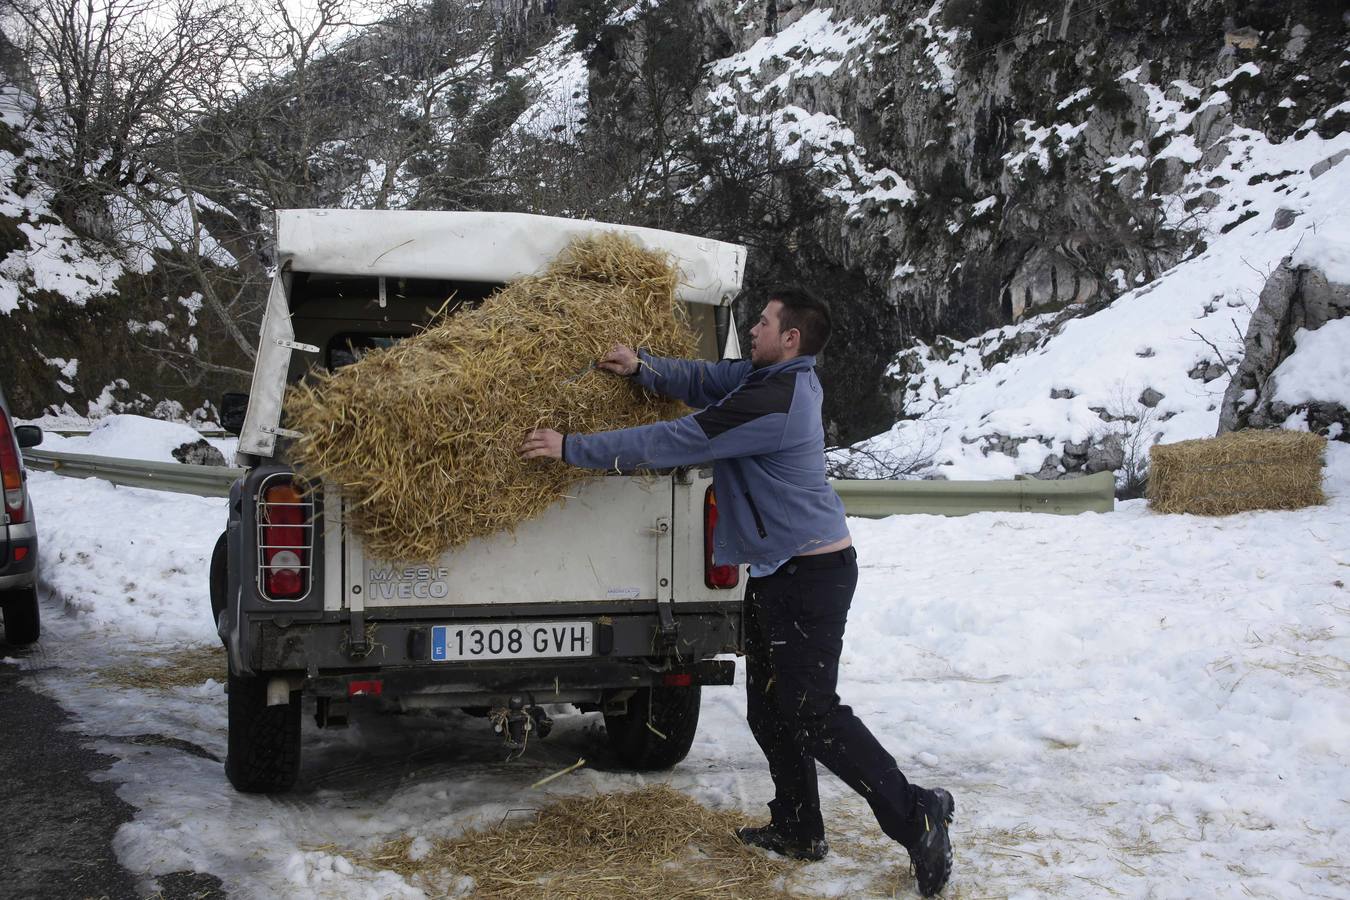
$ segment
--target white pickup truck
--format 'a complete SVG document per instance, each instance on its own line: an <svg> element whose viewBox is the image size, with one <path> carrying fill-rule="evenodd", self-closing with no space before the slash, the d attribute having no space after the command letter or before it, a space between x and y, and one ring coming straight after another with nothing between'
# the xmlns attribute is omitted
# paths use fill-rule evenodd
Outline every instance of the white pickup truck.
<svg viewBox="0 0 1350 900"><path fill-rule="evenodd" d="M740 578L736 566L714 566L711 554L716 508L708 469L680 469L660 474L587 476L570 497L512 533L471 541L429 565L406 566L371 557L341 522L342 494L331 483L307 494L297 490L285 453L293 434L280 419L284 389L315 366L332 369L415 332L449 295L468 303L541 268L574 238L605 229L672 254L683 274L678 296L687 306L705 359L740 355L728 304L741 287L745 250L738 246L669 232L518 214L391 211L290 210L277 213L277 262L249 395L226 395L221 418L240 438L237 462L247 471L231 490L227 525L213 556L210 575L213 612L229 656L227 777L242 792L289 790L300 773L301 704L311 696L318 727L343 725L351 703L376 703L401 709L453 707L485 714L512 747L546 734L551 723L542 705L564 703L602 714L617 761L637 769L667 768L687 755L697 724L702 684L731 684L735 661L713 658L742 647Z"/></svg>

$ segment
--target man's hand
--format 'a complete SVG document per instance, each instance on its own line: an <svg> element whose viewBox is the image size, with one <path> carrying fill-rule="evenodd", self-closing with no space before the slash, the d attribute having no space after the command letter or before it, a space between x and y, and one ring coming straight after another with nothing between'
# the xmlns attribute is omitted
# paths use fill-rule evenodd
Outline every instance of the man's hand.
<svg viewBox="0 0 1350 900"><path fill-rule="evenodd" d="M563 435L553 429L539 428L531 431L527 436L519 449L520 456L525 459L544 457L558 459L562 458Z"/></svg>
<svg viewBox="0 0 1350 900"><path fill-rule="evenodd" d="M605 357L598 361L597 367L614 374L624 376L630 376L636 373L640 364L638 355L626 345L616 344Z"/></svg>

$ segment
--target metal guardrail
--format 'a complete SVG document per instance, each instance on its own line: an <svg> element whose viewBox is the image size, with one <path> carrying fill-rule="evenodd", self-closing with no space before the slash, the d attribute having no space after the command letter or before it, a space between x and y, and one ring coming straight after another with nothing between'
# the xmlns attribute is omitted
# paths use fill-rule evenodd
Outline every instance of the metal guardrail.
<svg viewBox="0 0 1350 900"><path fill-rule="evenodd" d="M1114 508L1114 476L1108 471L1089 476L1055 481L1029 479L1010 481L883 481L836 480L830 483L844 501L846 512L852 516L876 518L897 514L927 514L956 516L988 511L1029 512L1072 514L1084 512L1111 512ZM25 463L29 468L75 477L98 477L116 484L207 496L227 496L231 483L242 475L243 469L146 461L33 449L24 450Z"/></svg>
<svg viewBox="0 0 1350 900"><path fill-rule="evenodd" d="M209 497L226 497L233 481L242 476L244 470L235 468L158 462L44 450L31 448L23 451L25 465L33 470L55 472L62 475L83 478L95 477L120 485L177 492Z"/></svg>
<svg viewBox="0 0 1350 900"><path fill-rule="evenodd" d="M926 514L956 516L989 511L1034 512L1070 515L1085 512L1109 512L1114 510L1115 479L1112 472L1101 472L1093 475L1062 480L922 481L881 481L836 480L831 483L844 502L847 513L852 516L877 518L898 514Z"/></svg>

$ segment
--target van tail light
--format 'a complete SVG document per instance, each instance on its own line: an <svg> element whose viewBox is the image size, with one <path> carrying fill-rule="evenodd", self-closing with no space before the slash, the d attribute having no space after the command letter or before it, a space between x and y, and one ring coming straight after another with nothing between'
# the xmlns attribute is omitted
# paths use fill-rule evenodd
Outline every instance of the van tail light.
<svg viewBox="0 0 1350 900"><path fill-rule="evenodd" d="M24 500L22 465L16 440L7 414L0 410L0 488L3 494L3 511L7 514L10 524L26 522L26 510Z"/></svg>
<svg viewBox="0 0 1350 900"><path fill-rule="evenodd" d="M303 599L309 593L312 554L313 502L303 497L288 476L270 476L263 482L257 509L259 578L261 594L268 600L295 601Z"/></svg>
<svg viewBox="0 0 1350 900"><path fill-rule="evenodd" d="M739 583L739 565L714 565L714 534L718 519L717 501L712 486L706 490L704 511L705 584L709 589L728 589L737 587Z"/></svg>

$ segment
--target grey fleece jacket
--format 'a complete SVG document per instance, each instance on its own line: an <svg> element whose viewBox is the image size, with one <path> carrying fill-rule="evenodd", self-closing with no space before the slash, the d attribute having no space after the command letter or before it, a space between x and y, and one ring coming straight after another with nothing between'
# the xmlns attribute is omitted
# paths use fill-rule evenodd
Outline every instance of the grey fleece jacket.
<svg viewBox="0 0 1350 900"><path fill-rule="evenodd" d="M839 541L848 535L843 503L826 481L821 411L823 392L815 373L814 356L800 356L756 371L748 360L726 360L716 363L655 357L642 350L636 380L646 388L684 402L702 411L672 421L594 434L568 434L563 441L563 460L583 468L625 471L666 468L712 462L719 520L714 539L714 557L718 564L769 564Z"/></svg>

